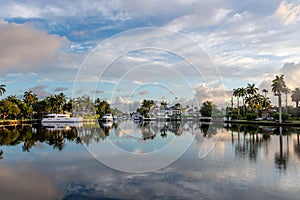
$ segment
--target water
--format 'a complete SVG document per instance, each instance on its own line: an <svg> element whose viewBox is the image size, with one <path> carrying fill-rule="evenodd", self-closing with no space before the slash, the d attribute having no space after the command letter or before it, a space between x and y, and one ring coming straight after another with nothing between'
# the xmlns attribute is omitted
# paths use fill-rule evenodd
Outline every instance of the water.
<svg viewBox="0 0 300 200"><path fill-rule="evenodd" d="M300 129L290 127L282 130L283 136L279 135L279 130L271 127L241 126L233 126L227 129L221 124L203 124L187 123L183 124L153 123L142 125L128 120L117 124L91 124L80 127L56 127L48 128L37 125L32 126L0 128L0 148L3 152L0 162L0 193L1 199L299 199L300 173L300 144L299 139ZM121 159L117 162L119 170L146 169L151 172L143 173L129 173L112 169L109 162L100 162L102 158L109 158L113 160L117 158L116 149L128 154L145 156L151 154L161 161L162 168L154 171L149 170L157 160L145 161L138 163L139 159L127 164L126 158ZM163 166L165 160L180 155L176 161L168 165ZM182 152L184 148L191 140L191 144L186 150Z"/></svg>

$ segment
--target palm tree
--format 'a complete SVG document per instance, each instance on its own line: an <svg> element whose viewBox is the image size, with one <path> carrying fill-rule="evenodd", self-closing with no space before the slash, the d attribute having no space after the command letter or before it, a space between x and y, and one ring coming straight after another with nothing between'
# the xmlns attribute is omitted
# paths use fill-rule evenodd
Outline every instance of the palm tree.
<svg viewBox="0 0 300 200"><path fill-rule="evenodd" d="M45 101L47 106L51 107L50 108L51 113L53 113L53 112L56 108L56 98L52 95L50 96L48 96Z"/></svg>
<svg viewBox="0 0 300 200"><path fill-rule="evenodd" d="M257 94L259 89L256 87L255 86L254 82L253 84L248 84L246 88L247 92L247 94L249 94L251 96L255 95L256 94Z"/></svg>
<svg viewBox="0 0 300 200"><path fill-rule="evenodd" d="M247 94L247 92L246 88L242 87L241 89L240 87L240 95L242 98L243 105L243 109L244 113L243 113L245 117L246 113L245 102L245 98Z"/></svg>
<svg viewBox="0 0 300 200"><path fill-rule="evenodd" d="M167 102L165 101L163 101L160 103L162 108L165 109L167 108Z"/></svg>
<svg viewBox="0 0 300 200"><path fill-rule="evenodd" d="M38 101L38 97L37 94L35 94L31 91L27 92L24 92L24 97L23 95L24 99L24 102L28 104L30 106L32 106L32 104Z"/></svg>
<svg viewBox="0 0 300 200"><path fill-rule="evenodd" d="M300 90L299 88L295 88L294 92L293 90L292 92L292 96L291 94L292 101L296 103L296 116L298 119L298 110L300 98Z"/></svg>
<svg viewBox="0 0 300 200"><path fill-rule="evenodd" d="M264 94L265 99L266 99L266 95L268 92L268 90L267 89L263 89L262 91ZM266 110L266 101L265 100L264 104L265 102L264 107Z"/></svg>
<svg viewBox="0 0 300 200"><path fill-rule="evenodd" d="M284 75L280 75L282 76L276 76L274 80L272 80L272 85L271 85L273 93L274 91L275 96L278 96L279 115L279 122L282 123L282 114L281 99L281 95L285 90L286 87L287 89L284 79Z"/></svg>
<svg viewBox="0 0 300 200"><path fill-rule="evenodd" d="M240 92L241 88L236 88L238 89L234 89L233 92L233 96L237 98L237 105L238 117L240 115L239 102L239 98L241 94Z"/></svg>
<svg viewBox="0 0 300 200"><path fill-rule="evenodd" d="M2 96L6 91L6 85L2 84L0 86L0 96Z"/></svg>
<svg viewBox="0 0 300 200"><path fill-rule="evenodd" d="M288 110L287 99L287 94L291 92L291 90L287 87L285 87L283 91L283 94L284 92L286 99L285 97L286 107L286 114L288 114Z"/></svg>
<svg viewBox="0 0 300 200"><path fill-rule="evenodd" d="M271 104L271 101L266 97L260 94L258 94L251 96L247 97L245 101L248 105L250 107L251 111L252 112L256 110L261 111L263 108L263 106L267 107L268 106Z"/></svg>
<svg viewBox="0 0 300 200"><path fill-rule="evenodd" d="M269 97L262 96L264 108L266 109L267 108L271 105L271 101L270 101Z"/></svg>
<svg viewBox="0 0 300 200"><path fill-rule="evenodd" d="M66 102L67 101L66 99L66 95L63 93L61 93L58 95L53 96L55 97L56 104L55 102L56 106L57 113L58 112L60 112L61 111L63 106Z"/></svg>

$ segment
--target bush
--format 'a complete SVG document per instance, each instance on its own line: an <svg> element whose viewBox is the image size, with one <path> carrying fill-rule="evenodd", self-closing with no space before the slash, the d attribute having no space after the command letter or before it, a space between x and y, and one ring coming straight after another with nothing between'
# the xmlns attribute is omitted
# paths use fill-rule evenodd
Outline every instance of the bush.
<svg viewBox="0 0 300 200"><path fill-rule="evenodd" d="M289 117L289 115L285 113L282 113L282 120L283 122L287 120ZM276 119L277 120L279 120L279 112L277 112L273 114L272 117Z"/></svg>
<svg viewBox="0 0 300 200"><path fill-rule="evenodd" d="M231 120L235 120L238 119L238 115L236 114L227 114L226 116L228 120L230 116Z"/></svg>
<svg viewBox="0 0 300 200"><path fill-rule="evenodd" d="M231 117L232 120L234 120L238 119L238 115L236 114L232 114Z"/></svg>
<svg viewBox="0 0 300 200"><path fill-rule="evenodd" d="M247 113L246 115L246 119L249 120L254 120L259 116L257 114L253 113Z"/></svg>

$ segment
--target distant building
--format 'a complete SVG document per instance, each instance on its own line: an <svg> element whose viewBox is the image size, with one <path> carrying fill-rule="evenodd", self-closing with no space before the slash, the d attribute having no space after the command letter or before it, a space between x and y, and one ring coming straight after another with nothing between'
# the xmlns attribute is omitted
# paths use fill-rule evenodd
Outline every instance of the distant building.
<svg viewBox="0 0 300 200"><path fill-rule="evenodd" d="M151 110L150 116L152 116L157 119L165 120L174 119L181 119L181 110L173 106L169 108L164 108L160 107L160 108L157 107Z"/></svg>

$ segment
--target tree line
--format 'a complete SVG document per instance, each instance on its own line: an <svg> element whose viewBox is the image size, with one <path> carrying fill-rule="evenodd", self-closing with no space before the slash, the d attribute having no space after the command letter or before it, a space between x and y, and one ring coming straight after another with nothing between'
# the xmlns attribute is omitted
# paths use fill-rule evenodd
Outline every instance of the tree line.
<svg viewBox="0 0 300 200"><path fill-rule="evenodd" d="M270 97L267 97L268 89L262 89L262 94L260 93L258 88L253 84L249 84L245 87L241 87L233 89L233 97L231 100L231 106L227 108L227 112L228 116L235 118L244 118L248 116L249 118L261 117L263 111L267 111L271 108L277 109L271 105ZM296 88L293 90L289 89L284 80L284 75L279 75L281 76L276 76L271 85L272 91L278 98L278 118L281 118L284 114L286 119L290 115L298 117L299 109L300 93L300 89ZM287 95L291 92L291 100L296 103L296 108L294 109L289 108L287 104ZM285 96L286 106L285 104L286 112L282 114L282 97ZM233 106L234 100L233 98L236 98L236 107ZM242 100L242 105L240 105L240 100Z"/></svg>
<svg viewBox="0 0 300 200"><path fill-rule="evenodd" d="M94 102L90 97L86 96L79 97L75 98L69 98L63 93L48 96L43 99L39 99L37 94L31 91L26 91L20 99L15 95L11 95L1 100L0 101L0 117L5 120L6 119L29 119L33 118L38 119L49 113L72 113L76 115L93 116L101 117L108 113L116 112L117 113L121 113L116 109L112 109L107 101L97 98ZM6 92L6 85L1 84L0 87L0 97Z"/></svg>

